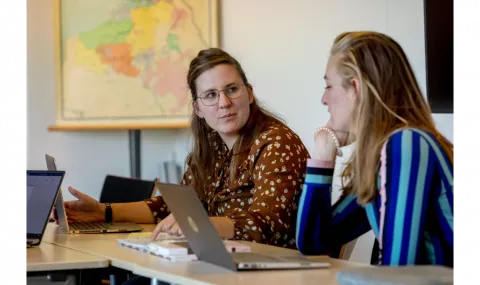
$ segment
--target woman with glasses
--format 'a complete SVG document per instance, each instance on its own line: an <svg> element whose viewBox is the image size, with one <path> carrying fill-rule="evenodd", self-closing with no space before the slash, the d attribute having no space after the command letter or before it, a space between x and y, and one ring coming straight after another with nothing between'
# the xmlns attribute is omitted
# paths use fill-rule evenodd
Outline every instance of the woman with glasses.
<svg viewBox="0 0 480 285"><path fill-rule="evenodd" d="M251 241L284 247L295 248L295 222L298 199L304 179L308 152L297 135L277 118L259 105L253 91L241 66L232 56L219 48L211 48L200 52L191 62L187 78L193 101L193 112L191 118L191 129L194 139L193 148L186 160L187 168L181 183L193 186L209 214L212 222L222 238ZM139 223L152 223L160 221L153 233L153 239L162 231L174 235L183 235L181 230L161 197L156 197L140 202L111 204L113 221L129 221ZM105 206L88 196L70 187L68 191L79 200L66 202L67 214L71 220L90 221L104 221Z"/></svg>
<svg viewBox="0 0 480 285"><path fill-rule="evenodd" d="M296 207L295 202L300 191L308 153L299 138L273 115L259 106L243 69L235 59L220 49L203 50L191 63L187 79L193 98L192 132L194 136L194 148L187 158L187 171L182 182L193 186L204 203L220 235L225 238L247 240L287 247L295 247L293 219ZM156 231L165 231L174 234L182 234L171 216L158 224ZM164 207L163 202L157 201L151 208Z"/></svg>
<svg viewBox="0 0 480 285"><path fill-rule="evenodd" d="M453 145L436 129L429 106L421 92L412 69L401 46L388 36L374 32L348 32L340 35L335 39L325 73L326 89L321 102L327 106L331 117L326 126L318 129L315 135L316 149L308 162L304 188L300 199L296 239L299 250L305 254L330 254L336 257L343 245L372 229L378 242L379 251L374 257L381 265L393 265L438 264L453 267ZM338 156L342 156L341 145L355 141L355 149L342 175L343 187L342 197L331 207L330 189L332 182L333 167Z"/></svg>

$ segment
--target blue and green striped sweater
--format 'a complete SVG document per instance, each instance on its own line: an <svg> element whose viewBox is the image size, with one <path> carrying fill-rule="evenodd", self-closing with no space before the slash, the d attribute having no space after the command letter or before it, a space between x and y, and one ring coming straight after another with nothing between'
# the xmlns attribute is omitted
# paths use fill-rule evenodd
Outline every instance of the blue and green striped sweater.
<svg viewBox="0 0 480 285"><path fill-rule="evenodd" d="M324 254L337 255L342 245L373 229L379 245L379 263L385 265L437 264L453 267L453 166L435 138L429 133L416 129L405 129L391 135L382 149L378 177L378 192L375 199L363 207L358 204L355 196L342 196L332 207L330 189L334 169L315 167L312 159L307 165L307 173L298 209L296 239L298 249L304 254Z"/></svg>

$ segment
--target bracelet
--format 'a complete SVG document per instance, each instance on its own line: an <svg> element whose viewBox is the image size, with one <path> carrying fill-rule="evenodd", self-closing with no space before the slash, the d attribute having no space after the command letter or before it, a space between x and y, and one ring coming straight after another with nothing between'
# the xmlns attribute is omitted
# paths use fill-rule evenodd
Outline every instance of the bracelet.
<svg viewBox="0 0 480 285"><path fill-rule="evenodd" d="M107 223L111 223L112 221L112 210L111 205L110 203L106 203L105 206L105 222Z"/></svg>
<svg viewBox="0 0 480 285"><path fill-rule="evenodd" d="M329 133L332 137L334 141L337 151L337 155L341 157L343 155L341 150L340 148L340 144L335 134L330 128L324 127L318 127L314 133L314 138L315 138L317 134L321 131L325 131Z"/></svg>

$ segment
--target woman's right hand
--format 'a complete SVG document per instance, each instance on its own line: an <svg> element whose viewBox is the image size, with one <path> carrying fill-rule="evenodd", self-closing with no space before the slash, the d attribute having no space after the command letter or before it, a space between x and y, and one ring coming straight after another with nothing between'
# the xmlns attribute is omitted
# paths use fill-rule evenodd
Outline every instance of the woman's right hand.
<svg viewBox="0 0 480 285"><path fill-rule="evenodd" d="M67 201L64 203L67 217L70 222L104 222L104 206L96 200L89 196L69 186L68 191L79 200Z"/></svg>

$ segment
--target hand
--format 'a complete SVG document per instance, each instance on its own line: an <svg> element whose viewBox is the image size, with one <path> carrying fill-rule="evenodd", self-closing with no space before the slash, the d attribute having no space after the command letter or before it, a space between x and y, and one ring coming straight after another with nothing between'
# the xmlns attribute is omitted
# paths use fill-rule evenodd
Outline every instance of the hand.
<svg viewBox="0 0 480 285"><path fill-rule="evenodd" d="M334 141L332 137L328 132L324 131L321 131L316 134L315 141L315 146L314 150L312 154L312 158L319 160L328 161L333 161L336 159L337 149Z"/></svg>
<svg viewBox="0 0 480 285"><path fill-rule="evenodd" d="M346 145L349 138L349 131L348 126L347 128L345 124L339 124L334 122L336 122L331 116L325 127L330 128L335 134L340 144L340 146L342 146Z"/></svg>
<svg viewBox="0 0 480 285"><path fill-rule="evenodd" d="M175 236L182 236L183 234L182 230L181 230L176 221L173 215L174 214L169 214L169 215L158 223L155 229L152 233L151 240L155 240L161 231Z"/></svg>
<svg viewBox="0 0 480 285"><path fill-rule="evenodd" d="M68 190L74 197L78 199L73 201L68 201L64 203L66 212L69 222L97 222L104 221L104 206L96 200L89 196L69 186Z"/></svg>
<svg viewBox="0 0 480 285"><path fill-rule="evenodd" d="M57 212L55 207L53 207L52 210L51 214L49 219L55 221L55 224L59 225Z"/></svg>
<svg viewBox="0 0 480 285"><path fill-rule="evenodd" d="M321 131L316 133L315 140L315 148L312 157L315 159L327 161L335 161L337 153L337 148L334 140L331 134L325 131ZM325 126L333 131L339 142L340 146L344 145L347 140L348 136L348 132L338 130L333 126L331 117Z"/></svg>

